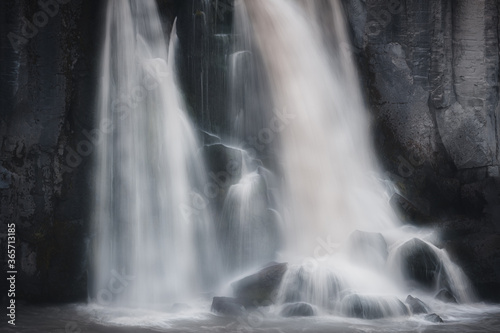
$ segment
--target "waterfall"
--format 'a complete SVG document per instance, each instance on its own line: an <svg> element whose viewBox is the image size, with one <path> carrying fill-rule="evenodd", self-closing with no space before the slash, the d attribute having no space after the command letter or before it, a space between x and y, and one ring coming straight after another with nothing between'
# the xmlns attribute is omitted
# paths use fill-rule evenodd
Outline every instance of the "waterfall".
<svg viewBox="0 0 500 333"><path fill-rule="evenodd" d="M433 235L403 228L389 205L390 195L382 185L370 134L370 118L363 100L354 63L348 51L349 39L340 0L236 0L233 53L228 58L230 87L228 101L232 129L219 135L227 142L207 143L201 150L195 130L186 113L175 79L175 53L177 38L174 23L170 38L165 36L154 0L108 0L101 66L101 81L98 94L99 136L97 146L92 257L91 298L99 304L119 306L165 308L166 304L190 301L215 290L220 284L278 259L289 262L276 296L278 303L308 302L324 314L347 315L361 307L366 318L403 315L408 310L398 298L412 291L431 294L445 288L461 303L473 299L466 277L443 250L432 244ZM211 202L195 202L198 194L216 186L221 195ZM208 96L201 96L200 112L205 113ZM215 168L225 165L226 171L210 170L208 180L205 165ZM204 20L205 13L198 10L193 15ZM209 82L203 74L200 85ZM209 8L209 1L203 1L204 8Z"/></svg>
<svg viewBox="0 0 500 333"><path fill-rule="evenodd" d="M337 242L343 241L353 230L379 231L398 225L383 190L373 175L377 168L373 160L368 117L362 99L353 67L341 52L331 60L328 46L323 43L321 36L309 22L314 20L304 14L305 10L300 5L313 6L310 1L292 2L283 0L261 1L244 1L252 24L248 29L252 34L255 47L263 61L275 107L289 117L280 132L280 147L278 159L285 178L284 183L292 227L288 236L290 247L302 254L311 252L317 244L316 236L329 236Z"/></svg>
<svg viewBox="0 0 500 333"><path fill-rule="evenodd" d="M366 310L366 318L406 314L406 307L396 297L402 297L410 291L432 294L443 288L451 291L459 301L468 302L473 298L466 276L448 257L445 251L436 247L417 231L404 229L389 204L390 195L380 178L370 131L371 120L363 99L354 62L350 53L348 31L341 2L337 0L314 1L302 0L240 0L236 2L235 27L236 38L241 41L231 58L230 65L233 90L232 102L235 132L255 135L261 125L275 137L267 143L274 156L261 154L279 175L285 242L280 258L292 263L283 278L277 299L278 303L307 302L319 307L324 313L349 316L352 309L361 308ZM257 96L266 96L270 105L260 105ZM254 87L266 87L267 94ZM241 76L248 71L254 71L253 75Z"/></svg>
<svg viewBox="0 0 500 333"><path fill-rule="evenodd" d="M241 178L238 182L229 187L223 206L219 231L221 246L220 248L227 274L241 273L249 269L261 266L275 259L276 253L280 247L280 239L283 232L279 214L271 208L274 201L271 182L272 175L265 168L255 165L247 153L242 153L243 162Z"/></svg>
<svg viewBox="0 0 500 333"><path fill-rule="evenodd" d="M195 131L184 111L174 75L175 27L172 33L168 51L155 0L108 0L101 65L101 81L98 96L98 109L101 138L98 148L96 168L93 243L93 267L91 296L97 303L144 307L158 306L192 298L213 287L219 268L216 252L215 230L209 209L197 214L182 209L191 205L191 193L202 188L206 181L203 160L198 152L199 146Z"/></svg>

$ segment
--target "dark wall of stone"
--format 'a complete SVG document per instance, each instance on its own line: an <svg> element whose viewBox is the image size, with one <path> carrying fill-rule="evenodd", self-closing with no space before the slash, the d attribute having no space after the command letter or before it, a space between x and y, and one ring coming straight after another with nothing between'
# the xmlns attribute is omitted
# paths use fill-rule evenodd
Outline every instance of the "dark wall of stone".
<svg viewBox="0 0 500 333"><path fill-rule="evenodd" d="M92 129L94 119L94 99L97 77L102 2L97 0L71 0L47 1L50 5L44 9L35 1L1 1L0 20L1 105L0 122L0 218L2 225L0 241L2 249L6 249L7 223L16 223L17 299L25 299L33 301L72 301L86 299L86 251L91 183L89 179L91 162L90 154L94 148L85 134ZM6 260L2 260L2 275L7 271ZM6 280L2 276L2 287Z"/></svg>
<svg viewBox="0 0 500 333"><path fill-rule="evenodd" d="M433 0L429 1L407 0L345 0L344 4L349 16L355 51L360 67L360 72L370 106L375 118L374 137L380 158L388 177L394 181L400 191L393 199L393 204L400 212L403 219L413 223L432 223L441 225L443 230L443 243L474 281L482 297L500 300L500 186L499 169L500 161L499 146L500 121L499 86L499 21L500 5L497 0Z"/></svg>
<svg viewBox="0 0 500 333"><path fill-rule="evenodd" d="M179 40L177 55L177 60L179 81L184 94L188 109L199 127L206 131L220 135L228 133L227 112L227 73L228 57L231 51L232 34L232 21L234 9L233 0L198 0L184 1L176 0L177 33Z"/></svg>
<svg viewBox="0 0 500 333"><path fill-rule="evenodd" d="M499 95L498 4L496 0L473 1L466 0L412 1L408 0L378 1L346 1L352 22L355 42L362 67L362 73L370 104L377 120L376 139L383 161L393 180L401 185L401 201L420 213L419 220L457 211L463 214L481 216L489 202L485 195L488 185L499 177Z"/></svg>

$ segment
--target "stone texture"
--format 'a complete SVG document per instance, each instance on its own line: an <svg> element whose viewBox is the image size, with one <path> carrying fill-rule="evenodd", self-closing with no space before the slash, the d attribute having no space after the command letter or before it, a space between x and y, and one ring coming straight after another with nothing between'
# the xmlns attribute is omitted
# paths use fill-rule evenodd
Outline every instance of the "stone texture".
<svg viewBox="0 0 500 333"><path fill-rule="evenodd" d="M256 273L235 282L232 285L235 297L242 300L247 304L254 306L264 303L267 304L274 302L276 296L277 290L286 271L288 266L287 263L273 263L268 266L260 270Z"/></svg>
<svg viewBox="0 0 500 333"><path fill-rule="evenodd" d="M427 305L418 298L408 295L405 301L405 302L408 306L409 307L412 314L427 314L429 311Z"/></svg>
<svg viewBox="0 0 500 333"><path fill-rule="evenodd" d="M471 197L460 188L468 184L462 181L456 186L449 186L450 182L458 181L460 172L468 170L481 172L483 168L499 166L499 120L498 75L499 57L498 46L499 6L495 0L474 0L392 1L375 0L361 4L357 1L345 1L359 63L376 121L376 140L383 164L409 204L422 212L417 219L424 220L429 216L446 214L451 211L465 214L480 211L485 207L473 207L473 212L465 203ZM484 189L479 187L476 192L479 198ZM418 156L417 163L411 161L413 156ZM491 177L496 177L492 168Z"/></svg>
<svg viewBox="0 0 500 333"><path fill-rule="evenodd" d="M442 323L444 322L440 316L434 313L430 314L429 314L424 317L425 320L430 322L437 323Z"/></svg>
<svg viewBox="0 0 500 333"><path fill-rule="evenodd" d="M500 295L500 262L498 247L490 240L498 238L500 231L500 187L498 172L500 153L499 53L500 5L496 0L434 0L426 2L414 0L395 0L352 1L344 0L347 11L361 76L375 121L374 128L376 146L387 177L392 180L398 189L397 195L391 202L399 211L402 220L416 224L443 222L454 226L446 228L447 247L452 251L452 258L462 265L482 298L499 300ZM457 230L465 230L462 222L472 218L476 225L473 230L467 227L469 233L456 236Z"/></svg>
<svg viewBox="0 0 500 333"><path fill-rule="evenodd" d="M244 314L245 308L238 299L234 298L226 297L214 297L212 302L211 309L212 312L224 315L231 316L239 316Z"/></svg>
<svg viewBox="0 0 500 333"><path fill-rule="evenodd" d="M441 289L435 297L437 299L442 301L446 303L457 303L457 301L456 299L450 291L446 289Z"/></svg>
<svg viewBox="0 0 500 333"><path fill-rule="evenodd" d="M33 30L31 35L23 34L28 29L23 25L32 24L42 9L36 2L20 1L3 1L1 5L0 36L1 87L0 140L0 220L9 223L16 223L17 283L16 298L40 301L80 301L86 299L86 250L90 192L88 180L90 158L86 153L77 160L72 160L71 151L79 151L78 143L84 139L83 130L92 128L93 116L93 96L98 50L95 46L100 40L98 27L93 20L100 21L100 1L74 1L51 8L46 23L39 21L37 30ZM2 244L6 234L1 231Z"/></svg>

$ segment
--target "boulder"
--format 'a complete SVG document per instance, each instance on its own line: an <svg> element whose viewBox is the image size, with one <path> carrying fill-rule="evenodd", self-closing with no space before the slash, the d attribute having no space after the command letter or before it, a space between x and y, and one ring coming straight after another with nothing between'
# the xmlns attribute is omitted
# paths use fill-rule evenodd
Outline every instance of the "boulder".
<svg viewBox="0 0 500 333"><path fill-rule="evenodd" d="M215 313L231 316L239 316L243 314L245 310L245 308L238 299L234 298L226 297L214 297L211 307L211 311Z"/></svg>
<svg viewBox="0 0 500 333"><path fill-rule="evenodd" d="M399 299L391 297L358 295L359 294L352 294L343 298L341 302L341 311L345 316L364 319L375 319L387 317L392 317L408 315L408 310L404 304Z"/></svg>
<svg viewBox="0 0 500 333"><path fill-rule="evenodd" d="M262 269L256 273L246 277L231 284L232 285L235 297L242 300L245 305L252 305L273 302L275 295L285 273L287 269L287 263L274 263Z"/></svg>
<svg viewBox="0 0 500 333"><path fill-rule="evenodd" d="M296 303L288 304L284 306L284 307L280 313L281 316L286 317L295 317L314 316L315 313L313 308L310 304L303 302L298 302Z"/></svg>
<svg viewBox="0 0 500 333"><path fill-rule="evenodd" d="M333 270L327 269L322 269L318 268L313 271L307 269L303 266L293 267L288 268L287 274L280 287L280 292L283 299L284 303L291 303L315 300L314 304L327 308L341 297L341 293L347 286L339 274Z"/></svg>
<svg viewBox="0 0 500 333"><path fill-rule="evenodd" d="M419 299L410 295L408 295L405 302L408 306L412 314L426 314L430 311L429 310L426 304Z"/></svg>
<svg viewBox="0 0 500 333"><path fill-rule="evenodd" d="M441 289L437 294L435 297L435 299L439 300L446 303L458 303L455 297L449 290L445 289Z"/></svg>
<svg viewBox="0 0 500 333"><path fill-rule="evenodd" d="M415 282L426 289L433 289L440 285L441 280L446 281L446 276L443 271L443 266L440 259L432 247L427 243L417 238L413 238L400 246L397 250L397 254L400 260L400 265L403 275L411 282Z"/></svg>
<svg viewBox="0 0 500 333"><path fill-rule="evenodd" d="M430 314L429 314L424 317L425 320L430 322L437 323L442 323L444 322L440 316L434 313Z"/></svg>

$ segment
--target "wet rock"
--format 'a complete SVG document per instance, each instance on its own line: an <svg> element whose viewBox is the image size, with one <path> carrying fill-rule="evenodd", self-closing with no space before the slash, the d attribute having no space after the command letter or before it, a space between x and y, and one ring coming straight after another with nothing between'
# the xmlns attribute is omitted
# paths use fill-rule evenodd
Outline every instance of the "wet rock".
<svg viewBox="0 0 500 333"><path fill-rule="evenodd" d="M410 295L408 295L405 302L409 307L412 314L426 314L430 311L429 310L426 304L419 299Z"/></svg>
<svg viewBox="0 0 500 333"><path fill-rule="evenodd" d="M443 271L442 263L430 245L417 238L413 238L402 245L397 249L403 275L411 282L415 282L424 288L431 289L439 285Z"/></svg>
<svg viewBox="0 0 500 333"><path fill-rule="evenodd" d="M231 185L237 182L241 177L241 171L243 160L242 150L234 148L221 144L212 144L203 147L203 153L207 163L207 170L209 173L209 178L217 184L222 189L227 189Z"/></svg>
<svg viewBox="0 0 500 333"><path fill-rule="evenodd" d="M436 299L446 303L458 303L455 297L449 290L445 289L441 289L437 294L435 297Z"/></svg>
<svg viewBox="0 0 500 333"><path fill-rule="evenodd" d="M387 317L391 317L408 315L408 310L404 304L399 299L390 297L381 297L352 294L343 298L341 302L341 311L345 316L364 319L375 319Z"/></svg>
<svg viewBox="0 0 500 333"><path fill-rule="evenodd" d="M280 293L282 293L285 303L292 303L304 301L317 298L332 300L338 300L342 292L347 286L340 276L335 271L326 269L316 269L314 272L302 266L300 267L290 267L280 287ZM321 288L317 288L318 279L322 284ZM322 306L329 306L326 304L322 304Z"/></svg>
<svg viewBox="0 0 500 333"><path fill-rule="evenodd" d="M234 295L238 298L244 300L245 304L260 304L266 302L272 302L274 299L274 295L278 288L287 269L287 263L273 263L273 264L264 268L258 272L233 283L232 284Z"/></svg>
<svg viewBox="0 0 500 333"><path fill-rule="evenodd" d="M200 131L200 136L203 143L205 145L221 144L221 138L215 135L205 131Z"/></svg>
<svg viewBox="0 0 500 333"><path fill-rule="evenodd" d="M444 322L440 316L434 313L433 313L425 316L424 319L430 322L437 323L442 323Z"/></svg>
<svg viewBox="0 0 500 333"><path fill-rule="evenodd" d="M446 249L457 261L466 274L471 280L474 290L481 299L491 302L500 302L500 296L500 264L500 235L495 233L493 226L489 229L478 231L476 229L482 226L476 220L471 220L468 223L455 221L448 227L447 236L451 241L447 241ZM500 221L500 210L497 220ZM496 188L500 189L500 185Z"/></svg>
<svg viewBox="0 0 500 333"><path fill-rule="evenodd" d="M314 311L313 307L309 304L304 302L297 302L299 303L294 303L286 305L285 306L280 313L281 316L286 317L314 316Z"/></svg>
<svg viewBox="0 0 500 333"><path fill-rule="evenodd" d="M242 315L245 310L245 308L238 299L234 298L226 297L214 297L211 307L211 311L220 314L231 316L237 316Z"/></svg>

